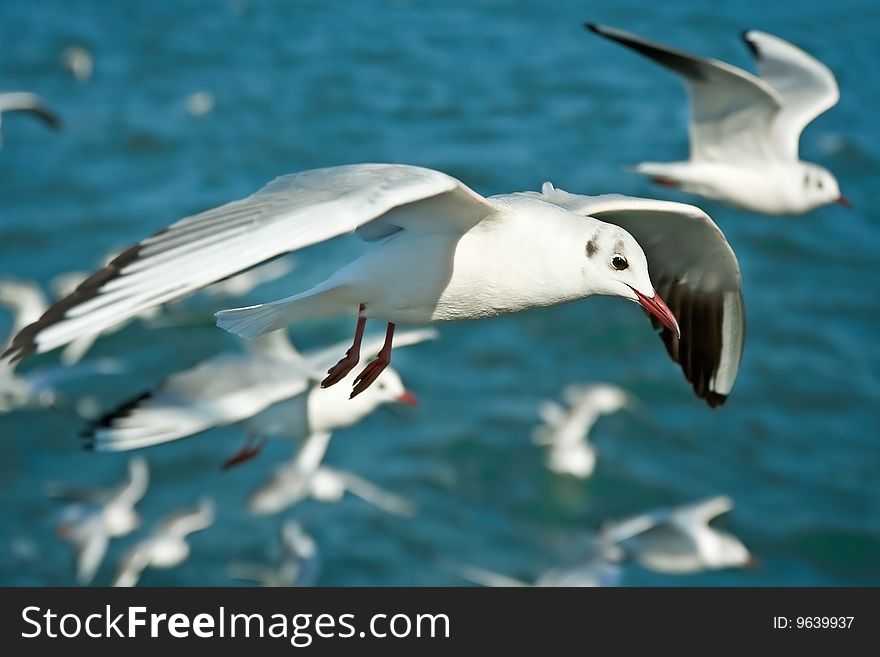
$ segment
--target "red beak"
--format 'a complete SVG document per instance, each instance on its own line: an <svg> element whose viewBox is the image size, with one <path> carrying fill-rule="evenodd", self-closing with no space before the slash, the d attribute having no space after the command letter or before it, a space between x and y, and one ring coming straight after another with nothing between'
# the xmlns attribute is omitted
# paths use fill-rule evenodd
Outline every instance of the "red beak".
<svg viewBox="0 0 880 657"><path fill-rule="evenodd" d="M397 402L411 406L417 406L419 402L416 396L412 392L405 390L403 394L397 398Z"/></svg>
<svg viewBox="0 0 880 657"><path fill-rule="evenodd" d="M852 206L850 202L845 196L842 195L837 198L835 202L847 208L851 210Z"/></svg>
<svg viewBox="0 0 880 657"><path fill-rule="evenodd" d="M638 303L649 313L655 317L662 325L671 331L680 339L681 335L678 323L672 312L667 305L656 292L653 297L649 298L630 286L630 287L636 295Z"/></svg>

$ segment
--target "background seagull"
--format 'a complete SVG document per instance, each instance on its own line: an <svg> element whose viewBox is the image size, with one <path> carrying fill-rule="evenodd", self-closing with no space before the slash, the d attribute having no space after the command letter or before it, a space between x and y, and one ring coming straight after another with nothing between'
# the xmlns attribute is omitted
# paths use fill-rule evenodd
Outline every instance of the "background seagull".
<svg viewBox="0 0 880 657"><path fill-rule="evenodd" d="M147 492L149 480L149 471L147 463L143 457L137 456L128 461L128 479L112 489L92 489L61 485L47 485L45 492L49 497L75 501L63 512L62 521L57 530L58 536L71 543L75 554L77 583L83 585L92 581L103 559L110 540L127 535L140 526L140 516L134 508Z"/></svg>
<svg viewBox="0 0 880 657"><path fill-rule="evenodd" d="M129 248L19 333L4 355L14 360L63 345L83 334L92 334L268 259L353 231L373 245L365 254L310 290L276 302L218 313L219 326L252 339L301 319L345 314L358 316L353 345L322 382L325 387L337 383L357 366L364 325L369 316L387 321L386 340L377 358L355 377L352 395L361 394L389 363L395 324L483 318L600 295L618 296L642 305L662 326L669 351L677 358L680 331L675 317L652 285L644 250L629 231L634 226L646 229L656 242L664 243L663 229L674 229L670 242L683 236L673 228L692 224L687 246L697 248L702 237L707 253L723 251L738 273L735 257L717 227L703 212L682 204L653 205L645 200L604 196L601 219L580 215L535 194L513 194L484 198L444 173L407 165L362 164L307 171L281 177L250 197L183 220ZM690 348L684 367L697 392L714 406L723 401L733 380L715 388L692 373L718 369L718 340L709 340L709 350ZM682 268L699 276L708 260L689 261L675 258L655 265L673 276L668 284L677 289ZM715 324L688 323L683 346L703 341L705 330L717 331ZM736 373L729 361L720 365L727 375Z"/></svg>
<svg viewBox="0 0 880 657"><path fill-rule="evenodd" d="M133 546L120 560L115 578L112 585L116 587L130 587L136 585L143 571L149 567L164 569L176 566L184 562L190 554L190 547L187 541L187 535L206 528L213 524L215 516L214 502L209 498L202 498L194 506L168 515L160 522L150 535Z"/></svg>
<svg viewBox="0 0 880 657"><path fill-rule="evenodd" d="M56 130L61 130L61 122L58 117L38 95L30 92L1 92L0 97L0 146L2 146L2 124L4 113L23 113L32 115L40 119L43 123Z"/></svg>
<svg viewBox="0 0 880 657"><path fill-rule="evenodd" d="M626 553L620 548L621 543L649 529L656 523L656 519L648 515L641 515L613 523L607 523L590 539L584 552L573 565L557 567L547 571L536 579L533 584L474 566L453 566L452 570L465 580L484 586L499 587L519 587L524 586L547 587L596 587L619 586L622 577L621 564L626 559Z"/></svg>
<svg viewBox="0 0 880 657"><path fill-rule="evenodd" d="M740 540L731 533L710 526L709 522L716 517L733 509L733 501L728 496L718 496L706 500L679 507L651 512L642 517L651 527L635 535L622 544L626 552L642 566L652 571L669 574L686 574L718 569L755 566L757 562ZM613 524L608 531L617 531Z"/></svg>
<svg viewBox="0 0 880 657"><path fill-rule="evenodd" d="M310 497L320 502L331 503L339 502L348 492L389 513L402 516L414 516L416 506L408 500L383 490L366 480L350 472L342 471L322 465L331 436L330 432L313 432L288 462L277 467L272 476L249 495L245 505L253 514L259 516L275 514Z"/></svg>
<svg viewBox="0 0 880 657"><path fill-rule="evenodd" d="M648 176L656 182L766 214L800 214L830 203L850 204L840 192L837 180L826 168L798 160L798 144L803 129L816 117L837 103L840 93L835 77L826 66L797 47L777 37L754 30L743 33L743 38L756 60L760 77L721 61L700 57L656 43L611 27L587 24L588 29L639 52L682 77L689 92L691 108L690 140L691 146L690 161L663 163L647 162L636 165L635 170Z"/></svg>
<svg viewBox="0 0 880 657"><path fill-rule="evenodd" d="M282 554L278 564L230 563L226 571L232 578L259 583L265 587L290 587L294 586L305 587L312 586L317 582L320 569L320 562L316 543L312 537L304 531L300 524L292 520L287 520L280 527L280 543Z"/></svg>
<svg viewBox="0 0 880 657"><path fill-rule="evenodd" d="M317 384L320 372L335 358L340 346L312 351L303 356L297 353L284 332L276 332L251 345L249 353L224 353L207 360L191 369L171 376L153 390L124 403L94 424L84 435L87 447L102 451L119 451L146 447L194 435L215 427L236 424L251 436L244 448L226 462L227 467L255 456L263 446L253 439L271 437L303 440L313 433L330 432L353 425L384 404L394 403L415 404L415 397L405 388L396 371L388 370L370 394L351 400L340 390L321 389ZM398 347L436 338L436 331L430 329L403 332L396 338ZM377 353L382 343L381 339L370 338L365 345L366 355Z"/></svg>
<svg viewBox="0 0 880 657"><path fill-rule="evenodd" d="M596 461L596 450L588 435L590 430L601 415L612 413L627 407L631 403L628 393L619 387L607 384L569 385L563 393L567 408L547 399L538 410L543 423L533 431L533 443L547 447L546 465L553 472L584 478L589 477L594 470Z"/></svg>
<svg viewBox="0 0 880 657"><path fill-rule="evenodd" d="M61 53L61 61L64 68L70 71L77 81L83 83L87 82L91 79L93 71L93 58L91 54L84 46L78 45L72 45L64 48Z"/></svg>
<svg viewBox="0 0 880 657"><path fill-rule="evenodd" d="M10 278L0 279L0 304L8 309L12 316L12 327L11 331L13 335L29 324L39 319L48 306L48 301L42 289L35 282Z"/></svg>

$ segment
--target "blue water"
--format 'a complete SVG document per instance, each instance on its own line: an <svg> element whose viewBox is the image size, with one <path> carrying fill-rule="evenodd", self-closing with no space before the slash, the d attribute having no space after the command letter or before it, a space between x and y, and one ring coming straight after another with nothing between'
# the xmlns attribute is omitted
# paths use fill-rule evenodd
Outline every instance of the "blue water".
<svg viewBox="0 0 880 657"><path fill-rule="evenodd" d="M58 135L20 116L5 119L0 165L0 273L46 282L57 273L94 266L105 251L124 246L186 214L248 194L281 173L354 161L408 162L445 170L486 195L539 187L545 179L582 194L617 192L699 202L722 226L741 260L748 316L747 350L734 392L725 408L712 411L696 400L640 311L620 300L598 299L485 322L443 326L441 341L399 351L395 364L423 404L403 417L381 412L334 438L327 460L417 501L420 515L410 520L389 517L353 498L334 506L308 502L290 511L315 537L321 550L325 585L454 585L462 582L439 565L443 559L470 563L525 579L575 557L586 533L603 519L726 492L737 507L718 524L736 533L762 561L761 569L670 577L627 566L625 585L880 585L880 354L880 302L876 274L880 253L876 184L880 171L878 35L880 12L874 0L768 2L511 2L391 1L258 3L45 1L24 3L2 0L0 4L0 88L37 90L55 105L66 126ZM801 156L834 170L855 209L828 207L798 218L771 219L657 188L623 169L639 160L677 160L687 153L684 94L674 78L638 57L581 29L586 19L614 25L747 67L751 64L738 32L756 27L791 39L824 61L838 74L841 103L805 130ZM72 584L70 554L52 534L59 507L38 492L46 481L110 484L121 476L126 456L81 452L76 421L49 410L24 410L1 416L0 584ZM276 443L254 462L225 474L217 467L244 439L234 429L224 429L147 451L154 483L141 505L146 524L207 492L219 502L218 522L192 538L193 558L178 569L146 572L143 585L231 585L222 569L227 560L271 557L278 520L254 520L244 511L243 498L290 448ZM611 381L639 397L640 410L603 419L595 431L601 457L593 478L577 483L549 475L529 437L541 399L556 397L568 382ZM107 408L179 369L237 344L211 323L212 302L196 299L189 307L203 319L182 328L148 330L136 324L99 342L93 356L124 356L132 373L110 380L90 380L71 393L96 394ZM342 262L353 247L345 242L299 256L297 272L236 304L269 300L301 289ZM303 349L350 337L351 319L298 324L291 333ZM71 43L85 44L95 55L95 76L89 84L78 84L59 64L60 50ZM185 113L184 97L201 88L214 94L217 107L202 118ZM117 557L138 535L114 542L96 583L108 583ZM12 539L31 543L37 558L17 560L9 547ZM8 316L0 313L0 336L8 331Z"/></svg>

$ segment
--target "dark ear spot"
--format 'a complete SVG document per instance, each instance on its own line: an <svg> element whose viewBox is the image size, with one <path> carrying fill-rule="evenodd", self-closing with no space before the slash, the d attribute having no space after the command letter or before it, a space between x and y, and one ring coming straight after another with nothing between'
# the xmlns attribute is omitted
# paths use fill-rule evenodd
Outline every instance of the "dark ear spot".
<svg viewBox="0 0 880 657"><path fill-rule="evenodd" d="M586 256L591 257L599 250L593 238L587 242L586 247Z"/></svg>

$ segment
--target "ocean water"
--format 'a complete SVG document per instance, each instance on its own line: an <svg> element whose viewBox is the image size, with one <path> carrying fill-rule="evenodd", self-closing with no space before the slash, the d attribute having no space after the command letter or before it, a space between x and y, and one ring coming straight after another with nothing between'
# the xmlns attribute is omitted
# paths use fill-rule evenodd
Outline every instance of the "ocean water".
<svg viewBox="0 0 880 657"><path fill-rule="evenodd" d="M712 411L696 399L639 310L619 300L598 299L482 322L441 326L441 340L397 351L395 365L422 403L413 413L378 413L333 438L327 460L415 501L420 512L412 520L389 516L353 498L331 506L308 501L289 511L316 539L322 556L321 585L462 585L444 563L467 563L525 579L576 558L586 536L603 520L724 492L737 506L717 524L737 534L761 561L761 568L673 577L626 565L624 585L880 585L880 300L876 274L880 258L880 215L873 194L880 171L880 134L875 127L880 88L876 43L880 11L874 0L767 2L654 2L379 0L356 2L133 2L0 0L0 90L37 90L56 108L65 126L57 135L25 117L5 117L0 158L0 273L45 282L58 273L94 267L107 251L129 244L187 214L246 195L281 173L366 160L413 163L445 170L485 195L538 188L544 180L586 194L615 192L696 202L714 217L740 257L749 328L742 370L726 407ZM834 171L855 208L828 207L797 218L767 218L657 187L624 169L641 160L674 160L687 155L684 92L673 76L581 28L584 20L609 24L750 68L740 30L759 28L796 42L834 69L842 91L841 103L806 128L801 155ZM0 585L72 585L71 555L53 533L61 506L40 493L47 481L109 486L123 475L127 455L83 452L77 436L83 425L63 410L31 409L0 415ZM271 558L279 519L249 517L243 499L291 449L274 443L254 462L223 473L218 467L245 439L236 429L222 429L143 452L152 467L152 486L140 506L147 527L163 514L208 493L219 503L217 523L192 537L193 557L178 569L145 572L144 585L229 585L226 562ZM137 323L100 341L91 355L123 358L129 369L123 376L88 379L63 389L67 399L88 394L106 409L175 372L238 343L211 323L216 302L197 298L186 304L184 326L149 329ZM600 454L596 473L584 482L550 475L529 436L541 400L557 397L569 382L616 382L639 398L639 409L602 419L593 432ZM357 245L343 240L297 255L297 271L230 304L259 303L299 291L350 257ZM290 333L304 350L349 338L352 321L345 319L297 324ZM59 64L60 51L74 42L90 48L96 61L93 80L81 85ZM216 107L198 118L185 112L185 97L200 89L214 94ZM95 583L106 584L122 551L142 534L114 541ZM0 311L0 336L9 330L9 316ZM23 368L54 364L52 353Z"/></svg>

